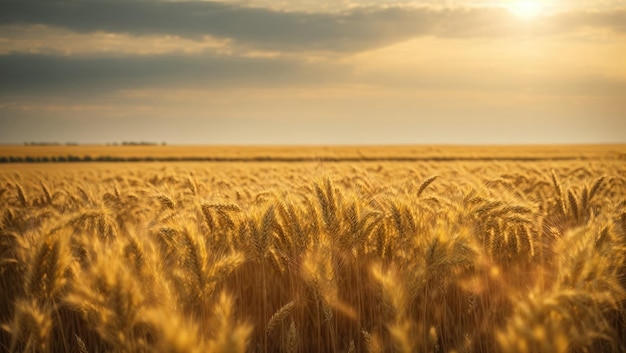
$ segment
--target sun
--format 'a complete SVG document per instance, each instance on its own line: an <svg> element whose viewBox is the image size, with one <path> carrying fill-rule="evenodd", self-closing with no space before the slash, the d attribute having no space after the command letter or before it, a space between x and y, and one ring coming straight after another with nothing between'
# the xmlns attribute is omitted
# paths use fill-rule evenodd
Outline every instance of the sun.
<svg viewBox="0 0 626 353"><path fill-rule="evenodd" d="M536 18L542 14L544 10L544 8L541 1L515 1L510 4L507 7L508 10L515 15L521 18L528 19Z"/></svg>

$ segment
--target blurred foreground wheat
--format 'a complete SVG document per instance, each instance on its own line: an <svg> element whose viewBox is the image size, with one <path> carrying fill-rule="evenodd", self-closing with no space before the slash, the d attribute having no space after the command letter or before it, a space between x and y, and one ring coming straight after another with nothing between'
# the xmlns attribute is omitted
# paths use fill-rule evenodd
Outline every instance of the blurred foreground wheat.
<svg viewBox="0 0 626 353"><path fill-rule="evenodd" d="M84 169L43 174L36 171L0 173L0 324L0 350L12 352L558 352L626 352L626 338L626 173L622 164L600 163L590 167L572 162L556 165L537 163L497 165L457 164L323 166L311 173L311 166L260 164L253 168L242 164L180 167L156 166L131 169Z"/></svg>

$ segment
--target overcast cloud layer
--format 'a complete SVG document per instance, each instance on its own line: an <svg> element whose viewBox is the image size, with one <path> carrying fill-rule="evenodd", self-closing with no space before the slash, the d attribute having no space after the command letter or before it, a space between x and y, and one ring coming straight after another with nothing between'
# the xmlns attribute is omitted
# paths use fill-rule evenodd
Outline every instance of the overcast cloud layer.
<svg viewBox="0 0 626 353"><path fill-rule="evenodd" d="M216 2L101 1L63 2L48 1L40 2L21 1L0 1L0 25L31 24L41 24L66 28L79 32L93 32L98 31L130 33L136 35L173 35L198 39L205 35L227 38L257 48L279 50L300 50L345 51L362 50L387 45L418 36L461 37L498 37L527 34L527 28L511 21L512 14L501 8L450 8L446 9L402 6L396 7L359 7L338 13L322 13L288 12ZM588 27L626 32L626 10L595 11L579 10L570 12L554 14L533 24L533 35L554 35L568 33Z"/></svg>
<svg viewBox="0 0 626 353"><path fill-rule="evenodd" d="M398 137L405 143L427 141L422 134L408 135L406 126L419 126L428 114L429 131L444 131L438 142L463 143L461 136L445 136L445 123L479 117L483 124L493 123L514 109L516 118L533 114L548 119L565 119L570 113L587 130L594 125L584 123L594 117L606 123L602 130L610 133L589 132L589 142L602 142L602 135L612 142L626 142L626 134L614 133L614 129L626 130L626 108L618 103L626 98L626 9L621 2L570 2L555 11L524 21L502 7L470 6L449 1L444 7L425 1L358 3L331 10L301 1L291 9L268 7L263 1L237 2L93 1L0 1L0 143L59 138L44 129L34 134L26 125L51 125L83 114L106 121L121 116L143 122L150 116L164 120L174 116L197 123L225 127L255 121L289 120L294 130L300 122L310 132L328 130L328 117L360 122L373 128L371 140L363 133L350 137L337 131L334 143L393 143L392 138L376 139L377 126L386 123L390 113L398 122ZM154 134L154 139L182 142L215 142L218 135L187 141L183 130L174 137L163 131ZM117 140L114 132L81 136L87 143ZM231 136L231 144L252 141L251 135L263 129L263 125L239 136ZM288 140L279 130L263 143L280 143ZM300 140L310 143L329 141L303 132ZM377 104L386 109L362 109L367 104ZM573 141L586 142L581 132ZM555 140L569 141L565 135ZM482 135L489 143L489 134Z"/></svg>

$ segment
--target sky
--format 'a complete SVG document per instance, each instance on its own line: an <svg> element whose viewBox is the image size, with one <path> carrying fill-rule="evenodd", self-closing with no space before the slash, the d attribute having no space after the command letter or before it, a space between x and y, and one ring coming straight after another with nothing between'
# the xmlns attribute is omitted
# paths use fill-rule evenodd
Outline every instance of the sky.
<svg viewBox="0 0 626 353"><path fill-rule="evenodd" d="M550 0L544 1L490 0L296 0L194 1L128 0L0 1L0 144L39 142L108 143L128 141L179 144L287 145L300 144L515 144L626 143L626 0Z"/></svg>

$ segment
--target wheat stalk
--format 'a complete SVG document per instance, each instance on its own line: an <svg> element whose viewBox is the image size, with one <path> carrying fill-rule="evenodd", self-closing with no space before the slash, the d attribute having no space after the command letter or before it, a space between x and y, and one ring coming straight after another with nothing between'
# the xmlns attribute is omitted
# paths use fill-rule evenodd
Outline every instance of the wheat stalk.
<svg viewBox="0 0 626 353"><path fill-rule="evenodd" d="M416 196L419 198L426 188L435 181L438 177L439 176L435 175L424 180L418 189Z"/></svg>
<svg viewBox="0 0 626 353"><path fill-rule="evenodd" d="M234 315L233 308L234 304L232 298L223 291L219 297L218 301L214 308L213 317L215 321L215 336L208 344L209 352L222 353L245 353L247 348L248 340L253 328L247 324L238 324L234 322Z"/></svg>
<svg viewBox="0 0 626 353"><path fill-rule="evenodd" d="M300 340L298 332L295 323L292 319L282 348L282 352L287 353L296 353L300 351Z"/></svg>
<svg viewBox="0 0 626 353"><path fill-rule="evenodd" d="M295 305L295 300L292 300L283 306L272 315L266 327L266 333L269 334L281 323L282 323L287 316L291 313Z"/></svg>
<svg viewBox="0 0 626 353"><path fill-rule="evenodd" d="M557 193L557 199L556 197L557 206L557 210L558 210L560 214L564 216L566 214L565 210L565 206L563 193L561 185L558 179L554 170L552 170L551 174L554 187Z"/></svg>
<svg viewBox="0 0 626 353"><path fill-rule="evenodd" d="M17 183L16 182L15 187L17 192L18 198L23 208L24 207L28 207L29 205L28 199L27 199L24 191L21 185Z"/></svg>

